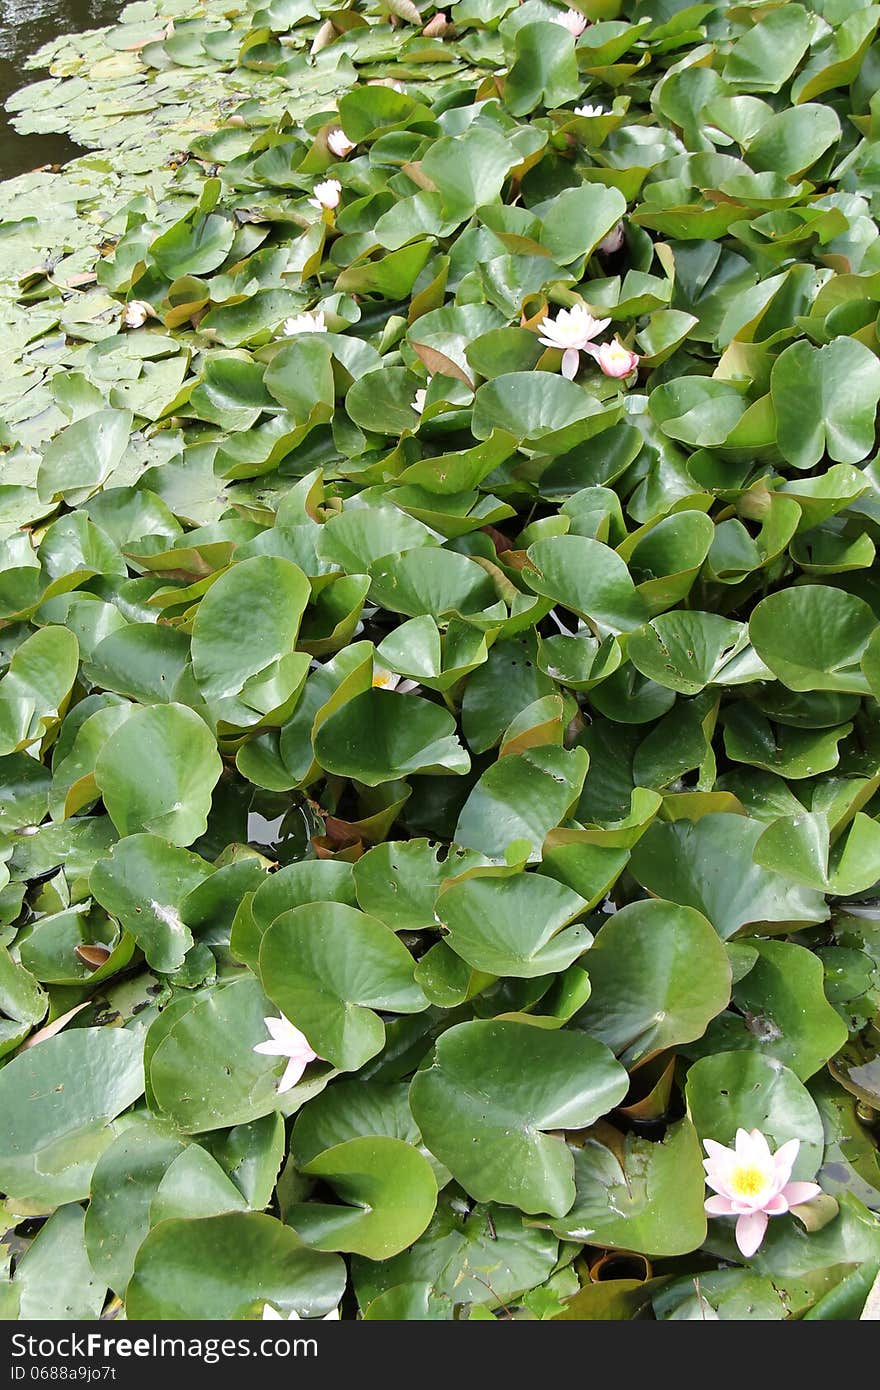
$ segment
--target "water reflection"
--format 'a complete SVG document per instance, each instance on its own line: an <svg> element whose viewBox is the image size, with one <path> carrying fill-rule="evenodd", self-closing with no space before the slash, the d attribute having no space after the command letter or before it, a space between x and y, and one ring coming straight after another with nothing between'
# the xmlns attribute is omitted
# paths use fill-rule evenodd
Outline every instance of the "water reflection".
<svg viewBox="0 0 880 1390"><path fill-rule="evenodd" d="M6 98L21 86L46 76L45 71L24 69L24 60L46 42L62 34L100 27L114 21L121 8L120 0L0 0L0 107L5 107ZM64 135L56 134L19 136L13 129L4 110L0 110L0 177L10 177L48 162L63 162L82 151Z"/></svg>

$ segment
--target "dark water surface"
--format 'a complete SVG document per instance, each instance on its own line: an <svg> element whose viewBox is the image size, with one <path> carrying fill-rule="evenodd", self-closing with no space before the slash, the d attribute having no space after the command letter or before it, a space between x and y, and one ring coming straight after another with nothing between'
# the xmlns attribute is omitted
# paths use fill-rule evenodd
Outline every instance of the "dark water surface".
<svg viewBox="0 0 880 1390"><path fill-rule="evenodd" d="M124 0L0 0L0 178L8 178L47 163L62 163L83 151L63 134L19 136L12 128L4 108L7 97L18 88L48 75L45 70L24 69L24 59L33 54L42 44L63 34L101 27L116 19Z"/></svg>

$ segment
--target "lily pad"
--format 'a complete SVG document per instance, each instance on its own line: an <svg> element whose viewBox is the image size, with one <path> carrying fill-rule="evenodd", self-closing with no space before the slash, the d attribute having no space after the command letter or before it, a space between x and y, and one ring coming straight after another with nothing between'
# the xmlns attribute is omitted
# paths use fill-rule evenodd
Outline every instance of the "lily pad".
<svg viewBox="0 0 880 1390"><path fill-rule="evenodd" d="M586 1128L622 1098L628 1086L626 1075L607 1048L583 1034L545 1031L520 1022L473 1021L450 1028L437 1042L431 1068L418 1073L411 1086L411 1107L426 1144L477 1201L502 1201L526 1211L565 1215L575 1199L572 1156L562 1140L545 1134L546 1130ZM538 1087L534 1086L533 1071L537 1067L542 1077ZM486 1094L485 1079L492 1076L492 1096Z"/></svg>

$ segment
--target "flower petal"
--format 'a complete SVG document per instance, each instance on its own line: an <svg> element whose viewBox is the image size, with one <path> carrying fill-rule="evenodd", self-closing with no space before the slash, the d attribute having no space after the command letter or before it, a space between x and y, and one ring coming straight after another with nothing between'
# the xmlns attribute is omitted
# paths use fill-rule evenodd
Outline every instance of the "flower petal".
<svg viewBox="0 0 880 1390"><path fill-rule="evenodd" d="M778 1175L781 1179L783 1184L788 1181L793 1165L797 1158L801 1141L795 1138L787 1141L778 1148L773 1156L773 1161Z"/></svg>
<svg viewBox="0 0 880 1390"><path fill-rule="evenodd" d="M739 1156L747 1156L751 1151L751 1137L748 1131L741 1127L739 1127L736 1132L734 1144L736 1154Z"/></svg>
<svg viewBox="0 0 880 1390"><path fill-rule="evenodd" d="M714 1216L728 1216L734 1214L732 1201L728 1197L721 1195L709 1197L705 1202L704 1207L707 1213Z"/></svg>
<svg viewBox="0 0 880 1390"><path fill-rule="evenodd" d="M282 1094L293 1088L301 1078L307 1066L307 1061L300 1058L292 1058L289 1062L278 1085L277 1094Z"/></svg>
<svg viewBox="0 0 880 1390"><path fill-rule="evenodd" d="M748 1259L757 1251L763 1240L768 1224L768 1217L762 1210L739 1216L736 1224L735 1235L737 1246L744 1257Z"/></svg>
<svg viewBox="0 0 880 1390"><path fill-rule="evenodd" d="M723 1175L717 1173L711 1174L707 1173L706 1178L706 1184L715 1191L726 1197L731 1197L730 1188Z"/></svg>
<svg viewBox="0 0 880 1390"><path fill-rule="evenodd" d="M782 1190L781 1195L790 1207L798 1205L811 1200L819 1195L822 1190L820 1186L811 1182L795 1181L787 1184Z"/></svg>
<svg viewBox="0 0 880 1390"><path fill-rule="evenodd" d="M733 1157L734 1151L716 1141L711 1139L703 1140L704 1149L709 1156L710 1160L729 1159Z"/></svg>
<svg viewBox="0 0 880 1390"><path fill-rule="evenodd" d="M571 381L577 373L579 362L579 353L577 348L568 348L563 355L561 371L563 376Z"/></svg>
<svg viewBox="0 0 880 1390"><path fill-rule="evenodd" d="M789 1203L783 1193L780 1192L767 1199L763 1204L762 1209L769 1216L776 1216L784 1214L789 1210Z"/></svg>
<svg viewBox="0 0 880 1390"><path fill-rule="evenodd" d="M751 1152L754 1158L763 1166L771 1166L772 1158L767 1140L763 1133L754 1127L748 1136L751 1142Z"/></svg>

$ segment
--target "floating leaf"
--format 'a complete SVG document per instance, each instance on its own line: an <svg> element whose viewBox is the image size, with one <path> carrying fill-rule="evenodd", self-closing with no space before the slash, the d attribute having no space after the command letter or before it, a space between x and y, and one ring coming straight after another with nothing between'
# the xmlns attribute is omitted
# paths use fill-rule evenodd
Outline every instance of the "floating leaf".
<svg viewBox="0 0 880 1390"><path fill-rule="evenodd" d="M853 464L865 458L873 447L875 414L880 394L880 364L874 354L860 342L847 338L838 338L825 346L815 347L805 341L789 345L774 364L771 375L771 397L777 421L779 447L784 457L798 469L812 468L826 453L837 462ZM805 106L791 116L807 113Z"/></svg>
<svg viewBox="0 0 880 1390"><path fill-rule="evenodd" d="M572 1209L550 1228L562 1238L586 1241L590 1244L639 1252L654 1257L683 1255L698 1248L706 1237L706 1219L703 1207L705 1181L698 1138L691 1122L685 1118L669 1128L661 1143L628 1134L618 1147L610 1147L597 1138L589 1138L575 1153L575 1178L577 1193Z"/></svg>
<svg viewBox="0 0 880 1390"><path fill-rule="evenodd" d="M738 1128L759 1129L775 1148L795 1137L801 1142L793 1170L796 1180L811 1179L821 1158L823 1146L823 1132L819 1113L807 1090L790 1070L775 1059L747 1052L721 1052L695 1062L688 1072L686 1093L689 1113L700 1136L731 1146Z"/></svg>
<svg viewBox="0 0 880 1390"><path fill-rule="evenodd" d="M546 1031L523 1023L499 1021L473 1021L452 1027L438 1039L431 1068L418 1073L411 1086L412 1111L427 1145L477 1201L503 1201L527 1212L548 1212L559 1217L569 1210L575 1198L572 1157L562 1140L546 1135L545 1130L586 1128L621 1099L627 1088L627 1077L605 1046L582 1034ZM486 1094L487 1079L492 1078L492 1094Z"/></svg>
<svg viewBox="0 0 880 1390"><path fill-rule="evenodd" d="M427 1160L413 1146L399 1139L387 1137L359 1137L328 1148L301 1167L304 1175L322 1179L336 1191L346 1205L313 1202L294 1205L287 1213L287 1222L315 1249L352 1251L373 1259L387 1259L399 1253L421 1235L433 1215L436 1202L436 1181Z"/></svg>
<svg viewBox="0 0 880 1390"><path fill-rule="evenodd" d="M585 900L556 881L539 875L519 873L509 877L465 876L444 889L436 902L435 914L448 933L445 940L454 951L476 969L491 974L529 978L565 969L591 945L592 935L583 924L568 925L587 908Z"/></svg>
<svg viewBox="0 0 880 1390"><path fill-rule="evenodd" d="M143 1093L142 1039L135 1033L123 1029L77 1028L49 1039L10 1061L0 1073L0 1086L6 1122L0 1157L0 1178L4 1191L16 1199L53 1206L77 1200L88 1194L91 1175L98 1158L114 1138L113 1120Z"/></svg>
<svg viewBox="0 0 880 1390"><path fill-rule="evenodd" d="M660 900L629 904L602 926L587 961L591 982L591 998L574 1019L574 1024L606 1044L629 1067L643 1062L656 1053L702 1036L709 1023L729 1002L731 983L730 965L724 947L709 922L698 911Z"/></svg>
<svg viewBox="0 0 880 1390"><path fill-rule="evenodd" d="M770 922L818 922L826 919L827 913L823 896L753 862L754 848L763 831L760 822L727 813L710 813L693 823L653 824L634 850L631 861L632 873L649 891L701 911L724 940L748 924Z"/></svg>
<svg viewBox="0 0 880 1390"><path fill-rule="evenodd" d="M427 1002L413 978L413 958L385 924L344 904L322 903L312 907L298 907L280 915L265 934L260 953L260 970L267 992L283 1013L305 1033L315 1050L340 1069L355 1070L382 1049L385 1036L384 1025L375 1010L403 1013L419 1012Z"/></svg>
<svg viewBox="0 0 880 1390"><path fill-rule="evenodd" d="M454 735L455 721L445 710L422 699L374 689L355 697L323 722L315 740L315 756L326 771L354 778L370 787L413 773L468 772L470 765L469 757Z"/></svg>
<svg viewBox="0 0 880 1390"><path fill-rule="evenodd" d="M171 1220L160 1223L140 1247L125 1300L133 1319L219 1320L260 1314L266 1301L287 1317L293 1311L302 1316L320 1316L336 1306L345 1284L345 1270L340 1258L307 1248L289 1226L262 1213L233 1213L194 1220ZM202 1271L211 1268L218 1272L213 1280L204 1280Z"/></svg>

